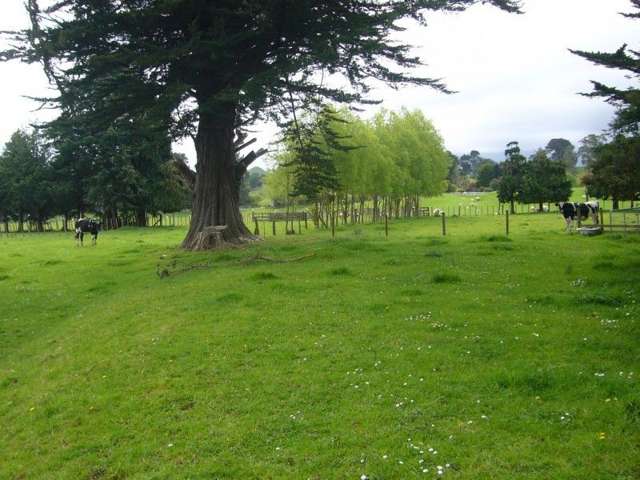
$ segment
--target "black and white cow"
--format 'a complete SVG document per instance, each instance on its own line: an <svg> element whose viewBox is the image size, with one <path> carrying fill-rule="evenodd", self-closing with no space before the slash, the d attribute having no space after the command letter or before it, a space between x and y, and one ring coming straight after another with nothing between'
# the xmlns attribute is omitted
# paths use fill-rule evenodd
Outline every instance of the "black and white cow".
<svg viewBox="0 0 640 480"><path fill-rule="evenodd" d="M580 203L570 202L561 202L557 204L562 215L566 223L566 230L570 232L576 220L581 221L590 217L594 225L599 225L599 205L597 201L591 201L589 202Z"/></svg>
<svg viewBox="0 0 640 480"><path fill-rule="evenodd" d="M75 236L78 245L83 245L83 238L85 233L90 233L92 237L92 243L94 246L97 242L98 233L100 229L100 223L96 220L84 218L79 218L75 223Z"/></svg>

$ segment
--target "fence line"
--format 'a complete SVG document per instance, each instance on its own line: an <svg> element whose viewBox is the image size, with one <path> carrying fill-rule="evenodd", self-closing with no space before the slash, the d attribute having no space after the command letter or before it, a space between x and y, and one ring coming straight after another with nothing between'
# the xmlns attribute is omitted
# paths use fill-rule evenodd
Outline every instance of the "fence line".
<svg viewBox="0 0 640 480"><path fill-rule="evenodd" d="M257 222L257 229L262 236L268 233L279 234L293 233L291 228L288 232L286 226L294 220L307 218L317 228L330 229L334 217L335 226L344 225L385 223L385 213L383 208L374 209L369 207L347 211L338 208L334 205L324 213L328 218L322 219L322 212L310 212L306 210L286 213L283 209L273 208L241 209L244 222L248 228L253 229ZM444 215L448 218L504 215L509 207L507 203L496 206L484 205L464 205L442 207L432 206L423 207L406 212L402 209L398 212L387 212L389 220L396 220ZM177 212L146 216L147 227L154 228L170 227L175 228L189 227L191 220L191 212ZM619 225L640 224L640 211L636 209L605 210L604 206L612 201L600 201L603 211L607 211L609 215L621 215L622 219L614 222ZM22 231L16 221L0 221L0 233L10 234L15 233L39 233L37 222L30 220L24 222ZM59 216L42 223L42 231L47 232L65 231L64 218ZM516 204L516 214L558 214L555 210L548 212L537 212L538 205L526 204ZM122 226L136 226L135 217L119 217L118 224ZM69 218L67 228L73 231L73 220ZM608 224L614 224L611 219ZM271 228L266 228L268 223ZM622 201L619 205L624 206Z"/></svg>

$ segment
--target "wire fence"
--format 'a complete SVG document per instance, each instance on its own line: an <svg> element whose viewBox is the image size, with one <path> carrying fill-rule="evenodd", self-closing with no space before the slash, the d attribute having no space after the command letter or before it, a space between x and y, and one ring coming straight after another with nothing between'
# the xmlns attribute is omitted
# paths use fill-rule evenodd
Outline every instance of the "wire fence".
<svg viewBox="0 0 640 480"><path fill-rule="evenodd" d="M262 234L271 233L276 235L290 232L289 223L285 214L303 213L307 215L311 224L317 228L329 228L329 222L322 219L320 215L312 209L299 206L289 211L283 208L245 208L241 210L244 222L253 231L258 217L258 229ZM472 205L440 206L435 204L408 211L389 212L385 220L390 221L409 218L417 218L444 215L448 218L479 216L493 216L504 215L510 209L508 204L489 205L483 204ZM39 224L29 218L21 223L6 219L0 223L0 233L8 234L17 233L33 233L73 231L75 220L57 216ZM609 225L611 230L634 230L640 223L640 209L632 207L632 202L620 202L620 210L609 210L613 202L600 200L601 212L607 212L602 217L604 225ZM379 209L375 210L369 206L363 209L349 210L336 209L334 215L334 225L363 224L383 223L386 215ZM192 220L190 211L146 215L146 226L150 228L187 228ZM527 214L558 213L557 206L545 204L540 212L538 204L515 204L515 214L520 215ZM117 224L121 226L137 226L136 220L132 217L119 217ZM270 220L267 226L266 215L281 216L274 221Z"/></svg>

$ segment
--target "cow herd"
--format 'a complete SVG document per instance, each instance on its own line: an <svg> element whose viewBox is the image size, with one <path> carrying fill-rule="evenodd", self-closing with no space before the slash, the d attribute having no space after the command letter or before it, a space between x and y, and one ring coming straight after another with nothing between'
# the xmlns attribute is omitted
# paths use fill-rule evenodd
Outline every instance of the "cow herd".
<svg viewBox="0 0 640 480"><path fill-rule="evenodd" d="M557 204L566 224L566 231L571 231L574 227L576 221L579 222L591 218L593 225L599 225L599 205L597 201L591 201L587 202L561 202Z"/></svg>

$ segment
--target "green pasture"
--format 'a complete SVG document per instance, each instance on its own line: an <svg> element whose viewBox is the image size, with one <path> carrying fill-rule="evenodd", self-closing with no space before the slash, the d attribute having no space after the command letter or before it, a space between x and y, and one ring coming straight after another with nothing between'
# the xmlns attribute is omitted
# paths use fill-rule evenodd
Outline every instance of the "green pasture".
<svg viewBox="0 0 640 480"><path fill-rule="evenodd" d="M562 220L551 214L514 216L509 239L504 236L504 216L449 218L447 237L441 237L438 217L391 223L388 240L381 225L338 227L335 241L327 231L310 230L294 236L279 235L247 247L207 253L188 253L177 248L185 228L130 229L101 233L98 246L76 247L71 234L0 235L0 479L225 479L415 479L640 479L640 307L640 235L607 234L594 238L564 234Z"/></svg>

